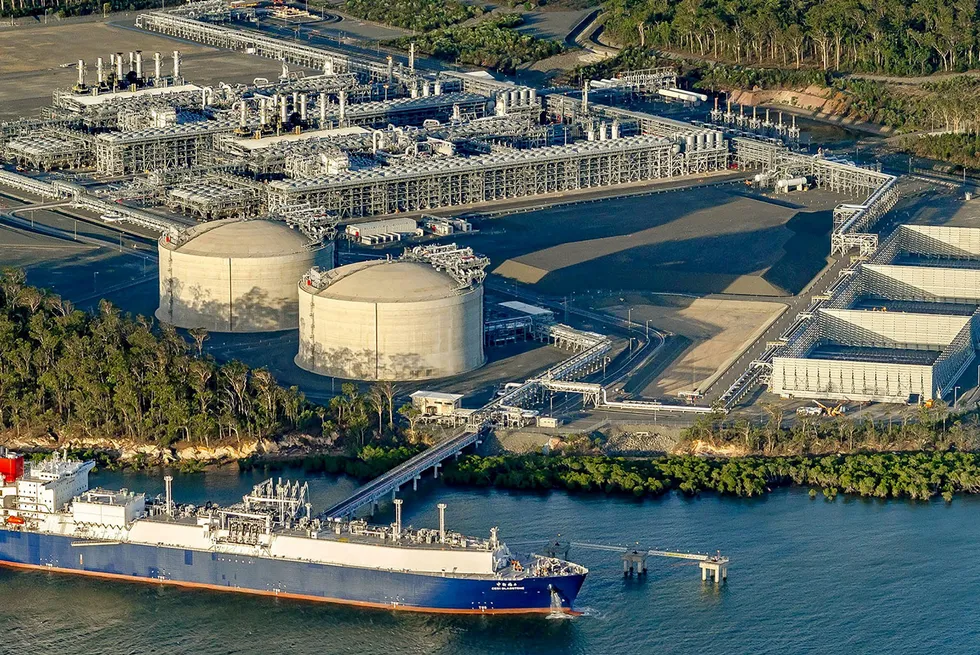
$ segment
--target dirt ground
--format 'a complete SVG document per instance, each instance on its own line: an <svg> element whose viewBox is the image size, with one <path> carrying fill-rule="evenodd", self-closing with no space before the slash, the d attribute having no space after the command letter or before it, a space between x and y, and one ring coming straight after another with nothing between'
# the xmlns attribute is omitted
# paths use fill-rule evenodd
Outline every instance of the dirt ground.
<svg viewBox="0 0 980 655"><path fill-rule="evenodd" d="M751 344L763 330L786 310L786 305L778 302L717 298L697 298L662 297L647 299L655 302L635 304L630 298L633 321L642 325L649 319L651 325L689 339L692 343L666 370L640 392L640 396L653 398L676 397L677 392L706 387L714 375L721 372ZM611 311L625 318L627 314L627 306L617 306Z"/></svg>
<svg viewBox="0 0 980 655"><path fill-rule="evenodd" d="M191 82L209 86L221 81L232 83L249 83L256 77L276 78L281 70L280 64L275 61L173 40L147 32L102 22L72 22L52 23L47 24L24 24L0 29L0 121L34 114L43 106L50 103L53 90L71 87L77 79L76 64L78 59L85 60L89 78L94 79L97 57L103 57L107 66L110 53L143 50L145 64L152 70L152 53L159 51L165 55L164 73L172 71L172 51L179 48L182 55L182 74Z"/></svg>
<svg viewBox="0 0 980 655"><path fill-rule="evenodd" d="M623 290L703 294L719 293L773 297L794 295L826 264L833 207L843 200L840 195L817 191L772 198L744 191L737 185L672 191L648 196L615 199L508 216L481 226L482 232L465 241L490 258L494 266L492 273L533 286L538 291L559 295L600 290Z"/></svg>

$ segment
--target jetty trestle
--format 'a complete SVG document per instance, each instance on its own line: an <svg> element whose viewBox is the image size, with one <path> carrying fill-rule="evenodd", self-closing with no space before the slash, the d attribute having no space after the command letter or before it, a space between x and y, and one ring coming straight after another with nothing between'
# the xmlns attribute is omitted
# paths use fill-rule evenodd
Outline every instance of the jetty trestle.
<svg viewBox="0 0 980 655"><path fill-rule="evenodd" d="M663 557L698 561L702 581L712 580L717 584L727 581L728 569L731 559L718 552L714 555L676 551L656 550L648 550L637 547L629 548L617 546L576 542L571 542L571 546L622 553L623 577L642 576L647 574L647 558L652 557Z"/></svg>

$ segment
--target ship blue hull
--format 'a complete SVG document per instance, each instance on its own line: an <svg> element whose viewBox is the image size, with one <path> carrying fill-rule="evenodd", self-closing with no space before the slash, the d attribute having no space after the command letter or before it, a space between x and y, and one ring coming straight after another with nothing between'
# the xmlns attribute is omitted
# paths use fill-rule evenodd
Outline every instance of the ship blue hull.
<svg viewBox="0 0 980 655"><path fill-rule="evenodd" d="M570 612L585 576L574 575L513 580L449 577L355 568L127 543L101 543L60 536L0 529L0 565L174 585L402 610L462 613L519 613L552 611L552 589L556 590L563 611Z"/></svg>

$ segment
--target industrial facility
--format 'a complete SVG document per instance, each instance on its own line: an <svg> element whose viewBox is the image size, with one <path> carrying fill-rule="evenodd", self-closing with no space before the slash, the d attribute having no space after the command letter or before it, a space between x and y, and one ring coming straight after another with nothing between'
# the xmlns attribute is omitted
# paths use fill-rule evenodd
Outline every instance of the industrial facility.
<svg viewBox="0 0 980 655"><path fill-rule="evenodd" d="M706 97L680 88L671 67L623 72L613 79L586 80L581 89L535 89L475 73L418 70L411 52L406 61L350 55L236 27L228 3L209 0L140 14L135 26L149 32L275 60L282 70L278 78L209 86L189 81L180 54L111 53L95 62L78 61L75 86L56 90L41 116L0 124L0 157L22 171L0 170L0 181L33 194L54 198L162 233L159 241L160 319L179 327L231 332L300 329L297 365L318 374L361 380L420 380L461 374L484 364L484 347L543 335L542 318L500 305L484 316L482 283L486 261L465 247L416 245L472 229L467 219L440 215L449 210L496 210L542 198L587 197L598 189L630 189L661 180L696 179L737 169L754 173L754 185L782 194L818 188L854 199L835 208L830 254L856 258L847 275L801 313L787 331L753 356L747 370L717 399L729 410L762 382L781 396L899 401L943 396L974 352L976 249L964 231L906 226L880 243L874 226L900 199L895 176L844 159L795 151L800 132L794 121L715 107L703 121L681 121L634 109L654 101L695 105ZM334 239L338 234L363 248L408 241L403 257L372 259L334 268ZM67 169L71 183L42 173Z"/></svg>
<svg viewBox="0 0 980 655"><path fill-rule="evenodd" d="M282 74L275 81L257 77L252 84L201 86L186 81L179 50L166 57L156 52L146 67L142 52L116 53L97 59L93 81L89 62L79 60L77 83L70 89L58 89L40 118L9 122L0 127L0 153L7 160L32 169L93 171L95 181L114 180L109 196L132 210L157 210L203 221L228 218L271 218L331 231L342 221L576 192L724 171L729 165L729 143L721 130L591 102L588 91L542 90L451 70L434 73L416 70L412 56L407 64L356 58L324 49L300 45L229 26L230 6L219 0L209 0L139 15L136 27L178 38L274 58L282 63ZM676 83L676 74L668 68L636 73L635 90L653 94ZM289 66L311 68L319 73L293 73Z"/></svg>
<svg viewBox="0 0 980 655"><path fill-rule="evenodd" d="M416 249L395 260L376 260L347 265L330 271L312 268L299 284L300 344L296 364L312 372L335 377L363 380L422 380L462 374L484 364L483 270L488 262L466 249L446 246Z"/></svg>
<svg viewBox="0 0 980 655"><path fill-rule="evenodd" d="M218 332L257 332L296 329L299 323L297 308L298 296L296 285L298 279L317 262L325 269L333 265L333 243L321 245L283 223L264 220L216 220L178 233L166 233L158 240L160 304L155 316L160 320L182 328L203 328Z"/></svg>
<svg viewBox="0 0 980 655"><path fill-rule="evenodd" d="M802 330L773 361L770 390L784 397L813 398L901 403L938 399L950 393L967 366L974 360L976 344L980 343L980 229L973 228L902 225L883 243L870 260L855 267Z"/></svg>

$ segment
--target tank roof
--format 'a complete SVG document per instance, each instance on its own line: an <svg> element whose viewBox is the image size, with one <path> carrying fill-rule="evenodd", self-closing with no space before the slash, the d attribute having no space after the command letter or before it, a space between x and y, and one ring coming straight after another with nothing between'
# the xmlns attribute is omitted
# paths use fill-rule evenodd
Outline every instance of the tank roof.
<svg viewBox="0 0 980 655"><path fill-rule="evenodd" d="M243 221L236 218L208 222L194 227L187 231L179 245L167 242L165 238L161 238L160 245L176 252L195 255L234 258L254 258L296 254L305 250L309 240L302 232L292 229L282 222L266 220L253 220Z"/></svg>
<svg viewBox="0 0 980 655"><path fill-rule="evenodd" d="M328 272L328 285L314 293L321 296L346 300L370 302L407 302L445 298L456 294L458 285L449 274L435 269L427 263L399 260L375 260L346 265Z"/></svg>

